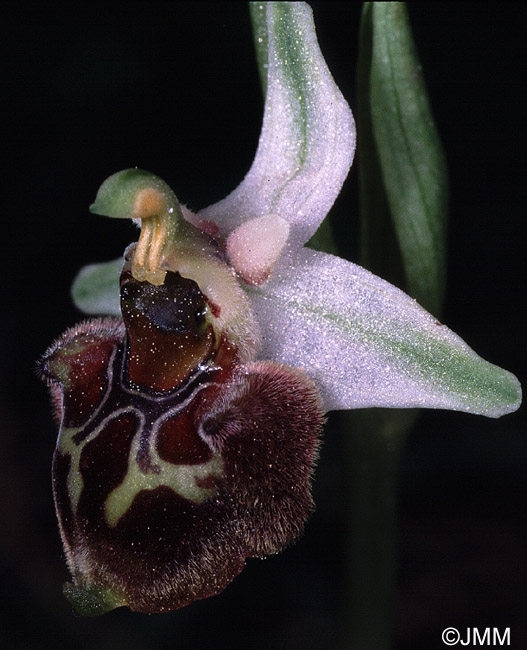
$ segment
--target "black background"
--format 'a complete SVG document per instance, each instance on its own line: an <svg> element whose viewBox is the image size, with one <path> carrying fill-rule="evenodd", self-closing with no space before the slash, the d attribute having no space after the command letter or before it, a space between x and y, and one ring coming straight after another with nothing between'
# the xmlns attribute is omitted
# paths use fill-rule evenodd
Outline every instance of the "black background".
<svg viewBox="0 0 527 650"><path fill-rule="evenodd" d="M60 591L67 574L54 516L50 482L50 464L56 436L44 388L34 373L36 359L62 330L82 318L68 300L70 281L81 264L115 258L136 234L127 224L90 215L87 209L104 177L134 165L156 172L174 188L181 201L198 210L234 189L251 163L258 139L262 107L246 6L238 2L153 3L44 5L18 3L3 13L1 41L5 97L0 270L2 276L0 501L2 508L0 563L5 601L0 624L6 648L191 649L336 649L343 606L344 469L335 417L329 421L314 488L318 507L301 540L291 549L264 562L252 561L223 595L168 615L145 616L119 610L98 619L75 618ZM525 36L526 8L518 3L410 3L410 16L451 174L448 299L444 321L485 357L525 378ZM524 410L498 421L457 413L425 412L413 433L403 460L400 501L400 560L396 648L444 648L439 635L445 627L511 627L512 648L527 647L525 588L527 582L525 512L527 447ZM353 108L359 3L313 2L321 48L341 89ZM354 259L357 233L356 180L353 172L333 210L337 221L349 220L349 257Z"/></svg>

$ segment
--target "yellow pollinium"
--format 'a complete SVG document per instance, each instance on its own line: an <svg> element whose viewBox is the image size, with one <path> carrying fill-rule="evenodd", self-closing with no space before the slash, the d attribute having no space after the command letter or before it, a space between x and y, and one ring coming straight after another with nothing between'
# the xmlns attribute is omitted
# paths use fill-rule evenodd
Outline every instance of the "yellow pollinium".
<svg viewBox="0 0 527 650"><path fill-rule="evenodd" d="M135 249L132 261L132 274L137 281L147 281L154 285L162 285L165 279L166 271L161 268L164 246L168 239L170 222L170 213L162 193L154 188L145 188L139 192L136 198L132 217L141 220L141 234Z"/></svg>

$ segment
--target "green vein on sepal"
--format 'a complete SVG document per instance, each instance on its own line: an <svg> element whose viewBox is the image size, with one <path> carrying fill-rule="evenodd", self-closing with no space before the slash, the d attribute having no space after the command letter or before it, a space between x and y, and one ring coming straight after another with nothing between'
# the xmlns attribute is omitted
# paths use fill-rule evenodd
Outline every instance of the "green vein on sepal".
<svg viewBox="0 0 527 650"><path fill-rule="evenodd" d="M262 330L266 357L304 368L320 386L330 409L378 407L415 407L451 409L498 417L518 408L521 392L517 379L510 373L482 359L463 341L402 292L361 268L338 258L305 249L300 252L290 273L264 286L250 290ZM296 342L289 345L273 341L273 332L291 332L291 338Z"/></svg>

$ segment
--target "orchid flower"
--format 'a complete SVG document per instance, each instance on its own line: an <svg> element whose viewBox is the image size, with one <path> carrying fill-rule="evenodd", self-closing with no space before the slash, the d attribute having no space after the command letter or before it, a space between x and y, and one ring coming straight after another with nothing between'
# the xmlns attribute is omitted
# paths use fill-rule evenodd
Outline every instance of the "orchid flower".
<svg viewBox="0 0 527 650"><path fill-rule="evenodd" d="M142 227L139 241L126 250L125 259L83 268L73 287L74 300L84 312L124 318L94 320L67 332L46 354L41 364L61 419L61 434L54 464L55 498L73 580L65 591L80 612L94 614L125 604L141 611L166 611L221 591L243 567L245 558L276 552L297 535L310 510L309 483L324 411L373 407L418 407L456 410L496 417L514 411L520 403L520 386L514 375L480 358L466 343L399 289L351 262L305 247L332 206L348 174L355 151L355 126L350 108L332 78L318 46L311 10L305 3L271 3L257 5L265 13L261 38L268 38L268 78L263 126L254 162L240 185L223 200L195 214L179 203L169 186L155 175L134 168L116 173L102 184L91 211L115 218L132 218ZM175 443L170 437L169 418L181 417L181 408L193 413L193 443ZM168 539L170 525L178 530L178 545L156 546L153 533L143 538L136 532L141 515ZM109 453L121 454L118 474L102 497L99 485L111 475ZM171 488L190 509L171 512L164 489ZM127 561L138 565L120 570L118 553L125 553L126 540L134 539ZM118 395L111 386L118 375L121 383ZM176 391L179 401L162 406ZM140 400L154 404L141 411ZM98 521L88 529L82 521ZM249 441L238 442L242 431Z"/></svg>

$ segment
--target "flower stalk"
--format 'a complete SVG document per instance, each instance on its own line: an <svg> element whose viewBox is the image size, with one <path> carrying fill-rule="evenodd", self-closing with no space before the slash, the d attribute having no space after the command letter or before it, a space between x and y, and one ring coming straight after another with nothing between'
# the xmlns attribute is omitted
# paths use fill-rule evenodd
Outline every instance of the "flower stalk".
<svg viewBox="0 0 527 650"><path fill-rule="evenodd" d="M415 411L397 410L388 414L384 411L365 410L360 412L340 414L344 463L346 468L346 510L345 593L341 644L342 650L389 650L392 646L395 611L397 568L397 515L399 467L408 432L415 420Z"/></svg>

